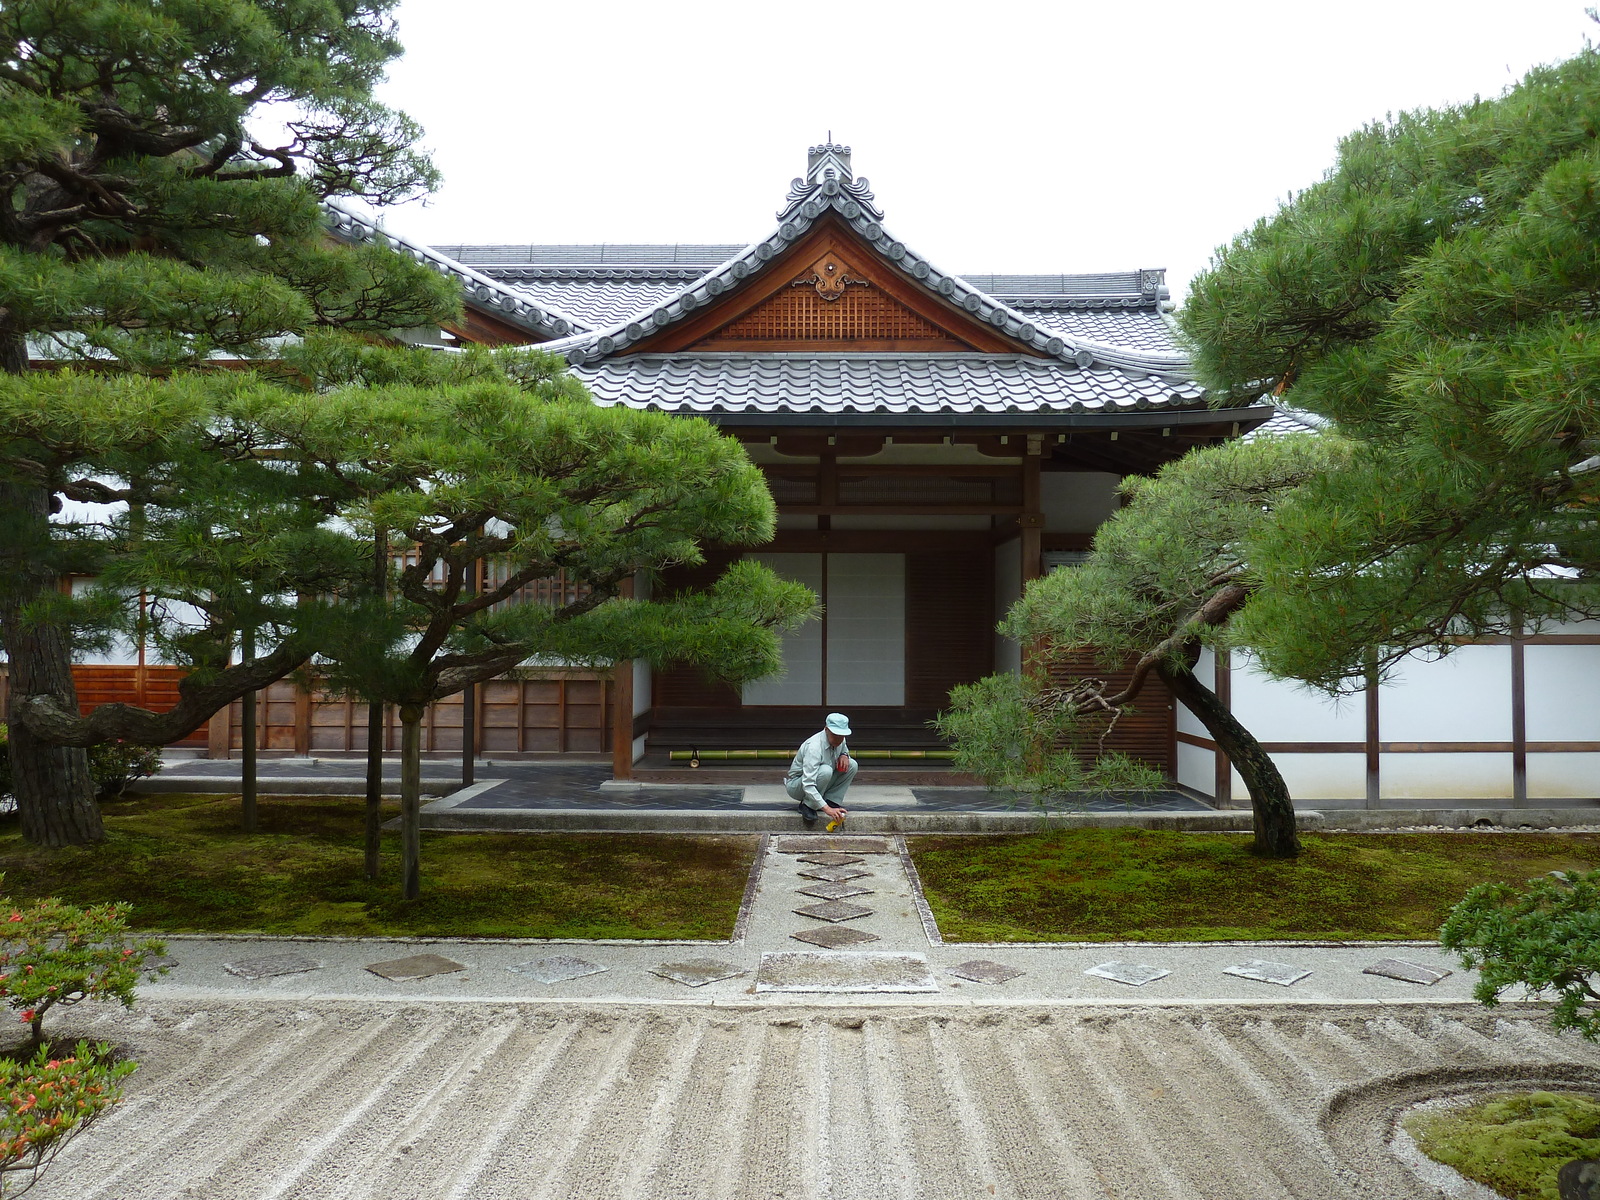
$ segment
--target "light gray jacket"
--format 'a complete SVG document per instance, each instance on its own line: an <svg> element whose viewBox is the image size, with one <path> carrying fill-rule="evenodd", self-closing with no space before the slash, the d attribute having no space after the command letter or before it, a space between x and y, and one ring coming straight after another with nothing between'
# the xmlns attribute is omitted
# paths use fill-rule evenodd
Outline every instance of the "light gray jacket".
<svg viewBox="0 0 1600 1200"><path fill-rule="evenodd" d="M801 785L807 805L818 810L826 805L817 784L818 773L823 766L836 769L838 757L849 753L847 740L842 742L836 747L829 744L827 730L822 730L802 743L793 760L785 781L787 787L792 788L797 784Z"/></svg>

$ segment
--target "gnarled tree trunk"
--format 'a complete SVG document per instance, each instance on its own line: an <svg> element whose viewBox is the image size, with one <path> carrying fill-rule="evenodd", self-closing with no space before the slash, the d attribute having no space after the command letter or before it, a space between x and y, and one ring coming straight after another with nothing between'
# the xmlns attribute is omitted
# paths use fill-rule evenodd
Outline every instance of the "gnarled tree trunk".
<svg viewBox="0 0 1600 1200"><path fill-rule="evenodd" d="M1247 728L1235 719L1212 690L1203 685L1189 668L1163 662L1156 669L1175 697L1188 706L1206 728L1221 751L1226 754L1243 779L1250 794L1253 813L1254 841L1253 852L1267 858L1291 858L1300 853L1294 808L1287 786L1272 760Z"/></svg>
<svg viewBox="0 0 1600 1200"><path fill-rule="evenodd" d="M400 705L399 714L402 725L401 785L402 899L416 900L420 894L420 799L421 777L420 765L421 723L424 713L422 705Z"/></svg>
<svg viewBox="0 0 1600 1200"><path fill-rule="evenodd" d="M67 630L54 621L26 619L23 612L29 605L58 591L61 579L48 560L50 493L45 487L24 482L0 482L0 572L0 637L9 665L7 718L10 760L24 838L31 843L50 846L91 843L104 839L104 831L84 749L45 742L12 716L22 700L31 695L48 695L74 714L78 709Z"/></svg>

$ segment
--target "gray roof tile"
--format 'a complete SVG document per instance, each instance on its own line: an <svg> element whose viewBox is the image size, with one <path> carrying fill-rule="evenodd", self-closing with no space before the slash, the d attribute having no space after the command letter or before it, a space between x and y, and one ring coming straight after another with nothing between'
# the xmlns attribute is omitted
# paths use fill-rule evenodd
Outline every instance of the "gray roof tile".
<svg viewBox="0 0 1600 1200"><path fill-rule="evenodd" d="M598 403L675 412L777 412L921 414L950 413L1076 413L1192 407L1203 403L1202 389L1192 381L1133 376L1112 366L1084 370L1057 360L1018 355L956 354L917 355L680 353L622 356L575 367L572 373L590 389Z"/></svg>

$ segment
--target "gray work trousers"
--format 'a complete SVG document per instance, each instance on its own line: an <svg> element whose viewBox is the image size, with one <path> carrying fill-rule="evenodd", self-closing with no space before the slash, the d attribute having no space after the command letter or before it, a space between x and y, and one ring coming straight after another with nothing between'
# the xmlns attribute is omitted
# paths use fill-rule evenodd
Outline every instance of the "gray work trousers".
<svg viewBox="0 0 1600 1200"><path fill-rule="evenodd" d="M834 768L824 765L817 771L816 786L822 797L824 806L842 807L844 798L857 773L857 764L852 756L850 768L843 772L837 772ZM791 798L814 809L818 808L805 793L802 781L797 778L784 784Z"/></svg>

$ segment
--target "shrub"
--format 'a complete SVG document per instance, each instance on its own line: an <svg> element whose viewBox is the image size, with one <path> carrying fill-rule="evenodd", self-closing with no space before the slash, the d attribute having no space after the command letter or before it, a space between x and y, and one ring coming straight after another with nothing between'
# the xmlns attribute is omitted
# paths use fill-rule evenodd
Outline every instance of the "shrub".
<svg viewBox="0 0 1600 1200"><path fill-rule="evenodd" d="M127 904L107 904L81 909L50 897L23 907L11 907L8 915L0 918L0 996L29 1027L33 1042L42 1042L42 1023L51 1009L88 999L114 1000L130 1008L145 958L164 953L164 944L153 938L130 944L127 940ZM0 900L0 913L9 906Z"/></svg>
<svg viewBox="0 0 1600 1200"><path fill-rule="evenodd" d="M138 1067L131 1061L114 1062L108 1044L79 1041L70 1056L53 1058L51 1049L42 1045L30 1059L0 1058L0 1183L14 1176L22 1176L24 1191L67 1141L122 1098L121 1081Z"/></svg>
<svg viewBox="0 0 1600 1200"><path fill-rule="evenodd" d="M161 770L163 765L160 748L119 741L94 746L88 749L88 767L100 802L119 799L128 785L139 779L153 776ZM10 765L7 726L0 722L0 798L13 795L13 779Z"/></svg>

